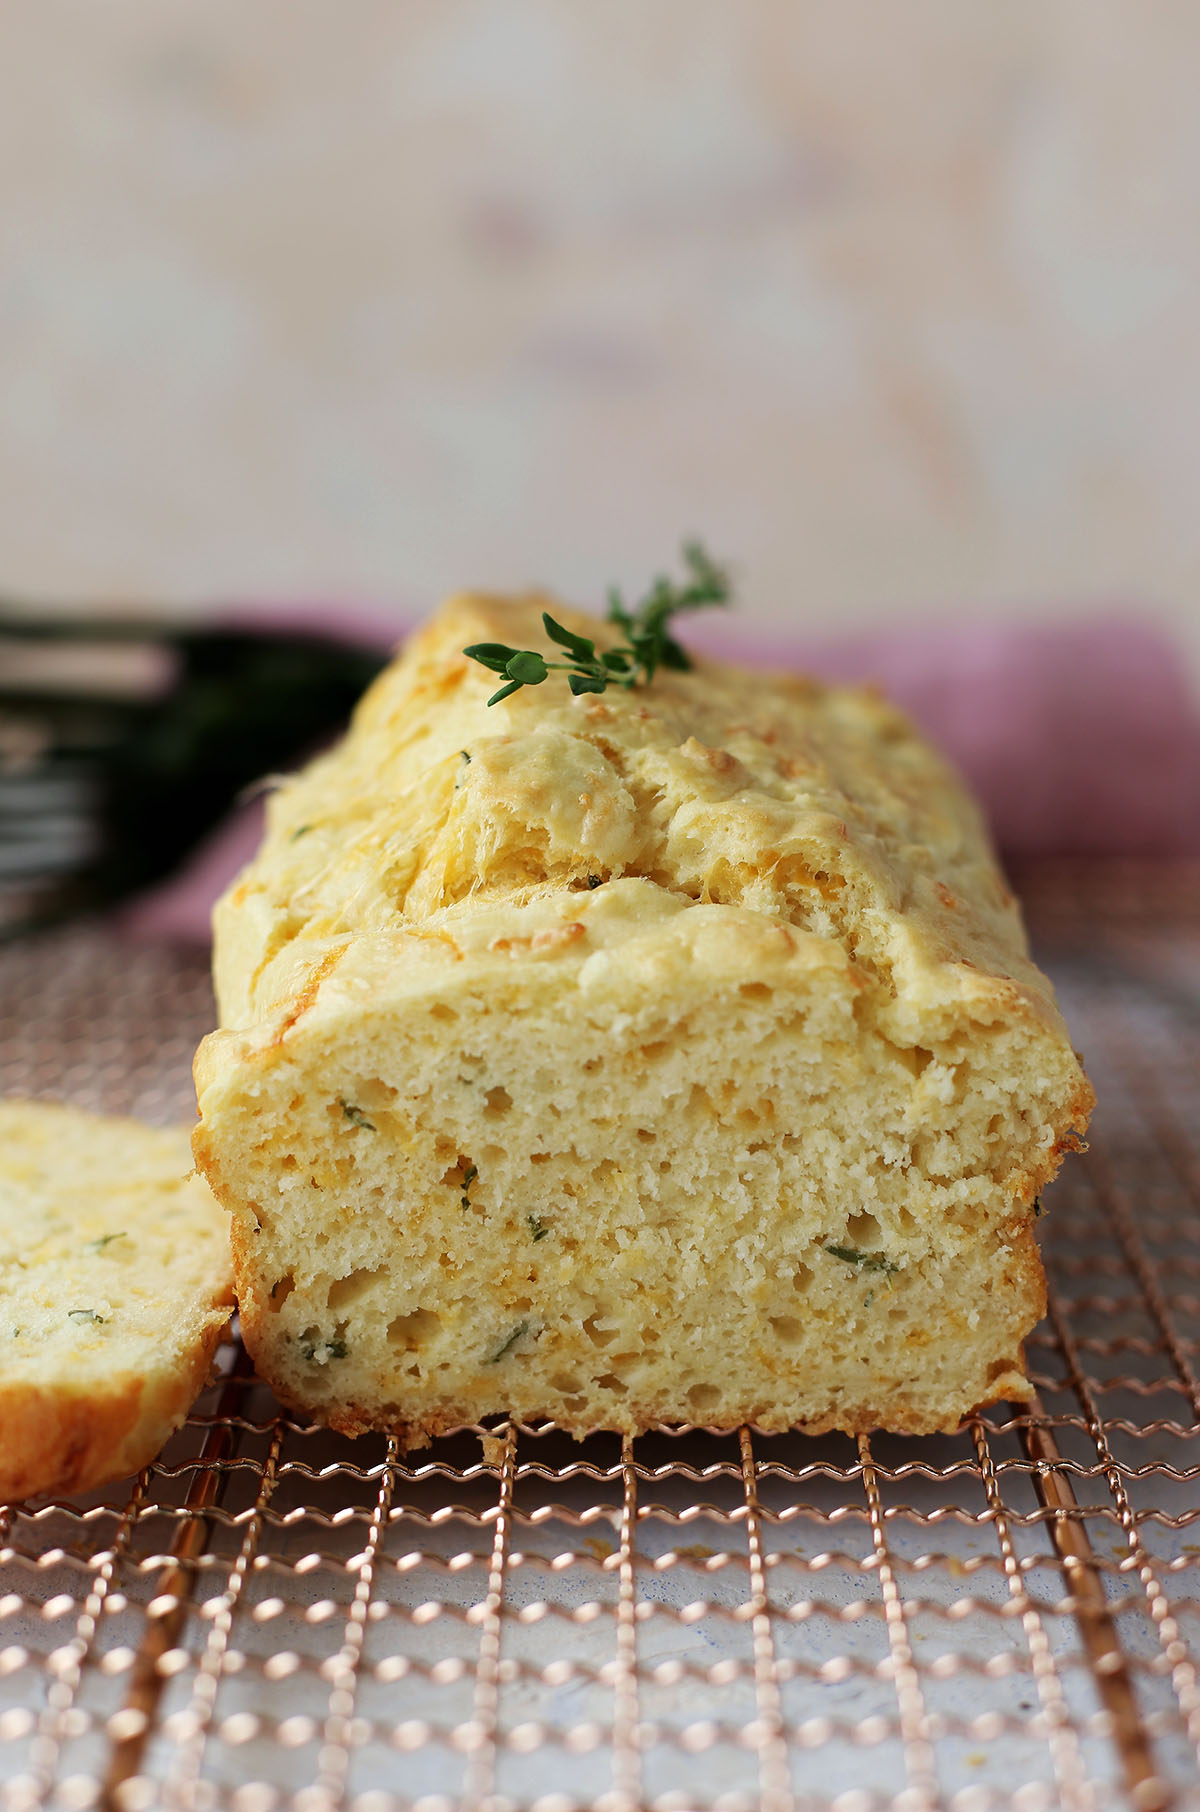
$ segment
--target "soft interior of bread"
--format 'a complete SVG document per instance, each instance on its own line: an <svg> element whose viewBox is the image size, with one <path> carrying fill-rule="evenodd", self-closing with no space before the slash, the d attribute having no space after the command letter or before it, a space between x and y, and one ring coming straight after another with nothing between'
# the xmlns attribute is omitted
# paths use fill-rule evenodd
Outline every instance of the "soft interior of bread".
<svg viewBox="0 0 1200 1812"><path fill-rule="evenodd" d="M774 983L722 979L700 995L685 966L650 989L633 980L618 1008L607 976L602 1011L592 1001L582 968L521 964L518 1014L495 988L486 1000L444 984L436 995L320 1019L261 1066L230 1067L210 1087L206 1151L224 1199L238 1208L239 1291L245 1336L260 1366L284 1395L344 1426L395 1426L413 1437L494 1411L553 1416L569 1428L641 1429L654 1420L926 1430L951 1425L977 1401L1025 1393L1019 1344L1041 1312L1041 1272L1031 1235L1033 1190L1056 1165L1056 1123L1076 1077L1073 1058L1027 1019L958 1027L932 1046L899 1044L849 970L790 973ZM711 928L719 936L721 907L691 907Z"/></svg>
<svg viewBox="0 0 1200 1812"><path fill-rule="evenodd" d="M0 1334L5 1346L4 1379L54 1380L95 1393L123 1388L126 1375L146 1376L169 1365L213 1318L227 1319L229 1293L228 1222L204 1183L194 1175L186 1130L155 1128L44 1102L0 1102Z"/></svg>
<svg viewBox="0 0 1200 1812"><path fill-rule="evenodd" d="M46 1489L80 1489L141 1467L182 1419L208 1368L209 1358L233 1308L228 1220L203 1181L192 1174L188 1134L42 1102L0 1101L0 1338L5 1356L0 1376L0 1491L7 1499Z"/></svg>

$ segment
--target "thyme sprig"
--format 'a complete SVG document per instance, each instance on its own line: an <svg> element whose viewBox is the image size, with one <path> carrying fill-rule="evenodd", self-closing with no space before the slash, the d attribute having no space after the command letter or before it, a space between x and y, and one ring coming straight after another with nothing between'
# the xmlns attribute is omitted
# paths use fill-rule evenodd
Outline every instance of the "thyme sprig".
<svg viewBox="0 0 1200 1812"><path fill-rule="evenodd" d="M609 591L607 621L624 633L624 642L598 652L593 641L566 628L545 611L542 619L547 636L568 654L568 660L548 660L539 651L517 649L501 643L479 643L463 648L464 655L503 677L506 682L487 700L490 707L525 686L541 685L552 671L565 671L572 694L603 693L610 684L628 689L650 682L660 666L679 671L691 668L690 657L670 633L669 625L674 615L699 608L728 603L732 594L729 576L696 541L683 544L683 560L689 577L681 584L662 576L656 578L645 598L631 610L616 587Z"/></svg>

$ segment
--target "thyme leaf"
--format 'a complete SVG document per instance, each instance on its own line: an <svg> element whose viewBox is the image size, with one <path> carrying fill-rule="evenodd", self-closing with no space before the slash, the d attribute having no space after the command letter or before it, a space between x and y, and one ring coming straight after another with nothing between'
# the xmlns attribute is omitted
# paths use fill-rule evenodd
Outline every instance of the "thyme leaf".
<svg viewBox="0 0 1200 1812"><path fill-rule="evenodd" d="M695 540L684 544L683 560L688 576L681 584L660 575L640 603L631 610L615 587L609 593L607 622L621 631L626 640L613 648L597 652L594 641L567 628L545 611L542 620L547 637L567 654L567 660L548 660L543 654L498 643L469 644L462 653L506 681L487 701L491 707L523 687L543 684L552 671L564 671L573 696L604 692L611 683L627 689L650 683L659 667L685 671L692 665L686 651L671 635L669 625L675 615L702 607L728 604L732 590L728 575Z"/></svg>
<svg viewBox="0 0 1200 1812"><path fill-rule="evenodd" d="M100 1325L104 1325L107 1318L99 1316L91 1307L81 1309L73 1309L68 1311L69 1318L88 1323Z"/></svg>
<svg viewBox="0 0 1200 1812"><path fill-rule="evenodd" d="M495 1364L505 1357L520 1339L529 1332L530 1324L527 1320L521 1320L500 1346L487 1356L484 1362L488 1364Z"/></svg>
<svg viewBox="0 0 1200 1812"><path fill-rule="evenodd" d="M823 1249L831 1255L850 1265L857 1266L867 1271L880 1272L890 1277L899 1273L899 1267L881 1254L866 1253L857 1249L833 1244L826 1244Z"/></svg>
<svg viewBox="0 0 1200 1812"><path fill-rule="evenodd" d="M345 1340L338 1336L328 1340L306 1340L301 1342L301 1350L303 1358L310 1363L316 1360L319 1354L323 1359L340 1359L346 1356L347 1348Z"/></svg>
<svg viewBox="0 0 1200 1812"><path fill-rule="evenodd" d="M113 1233L106 1234L87 1242L84 1250L94 1253L99 1253L112 1243L116 1241L128 1237L124 1231L120 1231Z"/></svg>
<svg viewBox="0 0 1200 1812"><path fill-rule="evenodd" d="M551 1230L537 1215L529 1214L527 1218L533 1242L536 1243L547 1236Z"/></svg>
<svg viewBox="0 0 1200 1812"><path fill-rule="evenodd" d="M346 1118L358 1129L362 1130L377 1131L376 1126L367 1117L363 1110L356 1105L348 1102L343 1098L339 1097L339 1103Z"/></svg>
<svg viewBox="0 0 1200 1812"><path fill-rule="evenodd" d="M474 1164L469 1164L463 1173L462 1184L461 1205L463 1209L469 1209L471 1205L469 1192L472 1184L478 1176L478 1170Z"/></svg>

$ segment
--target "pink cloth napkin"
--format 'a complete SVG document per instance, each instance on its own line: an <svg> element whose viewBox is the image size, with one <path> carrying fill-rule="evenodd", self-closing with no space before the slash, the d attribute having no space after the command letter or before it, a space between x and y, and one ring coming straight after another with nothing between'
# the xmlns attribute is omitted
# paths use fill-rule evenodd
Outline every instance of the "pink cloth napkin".
<svg viewBox="0 0 1200 1812"><path fill-rule="evenodd" d="M958 766L983 802L1002 853L1016 858L1056 854L1176 859L1200 854L1200 723L1178 652L1163 634L1130 618L1102 618L1049 627L925 627L816 642L753 633L741 637L707 622L688 637L695 647L757 665L809 670L833 680L874 682L903 707ZM212 902L256 847L261 828L261 804L240 811L203 844L179 873L127 909L124 923L138 935L206 941ZM259 624L341 630L350 639L388 647L405 629L381 613L300 609L252 613Z"/></svg>

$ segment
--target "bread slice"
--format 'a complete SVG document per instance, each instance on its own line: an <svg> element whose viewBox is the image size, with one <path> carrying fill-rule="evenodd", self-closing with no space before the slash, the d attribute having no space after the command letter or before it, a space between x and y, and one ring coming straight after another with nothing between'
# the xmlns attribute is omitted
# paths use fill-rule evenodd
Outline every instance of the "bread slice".
<svg viewBox="0 0 1200 1812"><path fill-rule="evenodd" d="M552 1417L572 1430L639 1430L656 1421L921 1431L948 1428L985 1399L1027 1396L1020 1344L1043 1310L1043 1276L1033 1235L1034 1201L1083 1129L1094 1098L962 785L894 709L871 693L702 662L639 689L573 699L559 676L488 708L493 679L459 653L477 640L546 648L538 600L463 598L446 606L370 690L345 741L274 796L264 847L216 911L216 966L222 1025L199 1050L197 1161L234 1219L235 1270L244 1337L259 1369L287 1402L344 1429L389 1428L411 1443L493 1411ZM581 634L598 625L553 606Z"/></svg>
<svg viewBox="0 0 1200 1812"><path fill-rule="evenodd" d="M0 1501L83 1490L135 1472L150 1461L184 1417L203 1384L233 1303L228 1220L192 1167L187 1134L45 1103L0 1101Z"/></svg>

